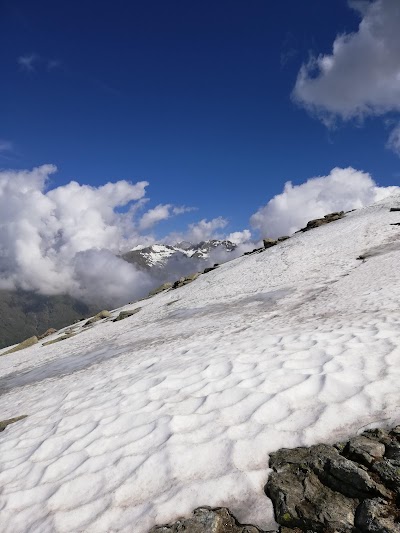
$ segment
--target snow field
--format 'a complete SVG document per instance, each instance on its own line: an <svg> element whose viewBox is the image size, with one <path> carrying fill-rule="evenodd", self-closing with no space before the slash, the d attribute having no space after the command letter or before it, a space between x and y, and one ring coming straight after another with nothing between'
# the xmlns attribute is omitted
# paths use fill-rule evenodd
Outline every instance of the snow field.
<svg viewBox="0 0 400 533"><path fill-rule="evenodd" d="M398 268L400 253L400 228L389 224L398 221L387 208L400 202L400 196L348 215L345 219L297 236L260 254L235 260L183 287L125 308L143 307L139 313L123 321L95 323L94 327L68 340L44 347L39 345L0 358L0 419L25 414L29 417L10 426L0 436L0 504L2 532L146 532L152 525L172 521L200 505L227 505L241 522L250 522L266 529L274 527L272 505L262 491L268 477L268 455L276 449L339 440L368 427L398 423L400 399L400 278ZM365 263L355 258L369 253Z"/></svg>

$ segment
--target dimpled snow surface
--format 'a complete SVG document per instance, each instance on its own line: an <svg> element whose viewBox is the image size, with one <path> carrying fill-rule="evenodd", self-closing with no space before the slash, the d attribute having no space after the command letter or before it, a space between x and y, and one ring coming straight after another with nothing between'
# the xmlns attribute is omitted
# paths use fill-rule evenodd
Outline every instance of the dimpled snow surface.
<svg viewBox="0 0 400 533"><path fill-rule="evenodd" d="M400 195L347 215L344 219L293 237L264 252L234 260L183 287L122 308L142 310L118 323L105 319L85 328L75 324L76 336L47 346L37 345L0 357L0 420L28 414L0 433L0 508L1 532L127 532L144 533L154 525L170 522L201 505L228 506L241 523L252 523L266 529L274 527L272 505L262 490L268 478L268 455L277 449L340 440L369 427L392 425L400 422L400 231L398 214L388 209L400 205ZM45 340L57 338L60 332Z"/></svg>

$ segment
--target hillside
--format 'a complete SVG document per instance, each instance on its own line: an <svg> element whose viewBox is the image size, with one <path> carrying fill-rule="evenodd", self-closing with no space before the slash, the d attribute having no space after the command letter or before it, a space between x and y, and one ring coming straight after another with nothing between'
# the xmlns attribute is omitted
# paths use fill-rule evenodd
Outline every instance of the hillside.
<svg viewBox="0 0 400 533"><path fill-rule="evenodd" d="M228 506L242 523L253 523L264 529L275 529L272 506L263 491L269 475L269 455L281 448L339 441L366 428L399 424L400 312L400 237L399 214L388 209L400 206L400 195L348 214L344 218L295 236L262 252L233 260L181 287L114 311L111 318L116 318L122 310L138 310L134 315L116 322L106 318L88 326L74 325L75 336L52 345L31 347L0 358L0 410L2 419L28 415L0 433L2 529L8 532L146 532L156 524L168 523L202 505Z"/></svg>
<svg viewBox="0 0 400 533"><path fill-rule="evenodd" d="M61 328L96 311L95 307L88 305L67 295L45 296L29 291L12 291L0 290L0 348L14 344L28 337L41 334L50 328Z"/></svg>

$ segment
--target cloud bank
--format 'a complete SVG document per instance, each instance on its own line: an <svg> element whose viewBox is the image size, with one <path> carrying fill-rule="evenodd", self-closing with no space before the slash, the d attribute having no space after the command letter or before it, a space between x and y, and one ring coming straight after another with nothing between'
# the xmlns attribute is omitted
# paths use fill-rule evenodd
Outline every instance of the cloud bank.
<svg viewBox="0 0 400 533"><path fill-rule="evenodd" d="M91 187L73 182L46 192L46 182L57 169L52 165L44 165L29 171L0 171L0 288L31 290L50 295L64 293L90 301L112 301L117 304L143 295L150 283L145 275L115 256L121 249L136 242L138 236L131 224L131 214L136 205L144 196L147 182L132 183L120 181L99 187ZM127 213L117 213L119 207L127 207Z"/></svg>
<svg viewBox="0 0 400 533"><path fill-rule="evenodd" d="M254 228L260 231L262 237L278 237L284 235L289 235L301 228L311 219L322 217L326 214L337 211L356 209L369 205L400 191L400 187L379 187L368 173L356 170L351 167L346 168L335 168L326 176L312 178L300 185L293 186L291 182L286 182L282 193L277 195L251 216L251 223Z"/></svg>
<svg viewBox="0 0 400 533"><path fill-rule="evenodd" d="M311 58L309 62L300 68L292 96L296 101L329 125L339 118L343 120L362 119L368 116L379 116L387 113L400 111L400 69L399 65L400 49L400 3L396 0L353 1L348 4L360 14L361 20L357 33L338 35L334 41L332 53ZM397 149L398 144L392 140L388 145Z"/></svg>
<svg viewBox="0 0 400 533"><path fill-rule="evenodd" d="M151 231L157 223L192 210L188 207L160 204L143 212L148 200L145 196L148 183L143 181L134 184L123 180L97 187L82 185L74 181L62 186L48 190L49 179L57 169L52 165L45 165L31 170L0 170L0 289L22 289L48 295L65 293L89 303L111 306L117 306L146 295L158 282L157 278L139 270L117 256L139 245L152 245L156 240ZM204 219L190 225L186 232L169 235L165 240L172 244L180 240L190 240L195 243L220 236L219 231L227 226L227 220L219 217L209 221ZM238 240L250 237L247 229L243 234L236 234ZM194 272L196 264L182 266L188 272ZM171 273L181 269L180 265L171 265ZM225 261L233 257L226 254Z"/></svg>

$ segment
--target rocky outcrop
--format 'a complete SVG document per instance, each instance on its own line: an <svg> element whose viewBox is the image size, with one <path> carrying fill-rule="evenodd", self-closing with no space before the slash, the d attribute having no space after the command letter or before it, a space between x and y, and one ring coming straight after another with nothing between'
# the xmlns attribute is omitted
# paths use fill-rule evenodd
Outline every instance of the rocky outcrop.
<svg viewBox="0 0 400 533"><path fill-rule="evenodd" d="M38 343L38 339L36 336L32 336L12 348L8 350L2 354L0 355L5 355L13 353L24 349L34 345Z"/></svg>
<svg viewBox="0 0 400 533"><path fill-rule="evenodd" d="M12 424L27 417L29 415L23 415L1 421L0 422L0 432L4 431L8 425Z"/></svg>
<svg viewBox="0 0 400 533"><path fill-rule="evenodd" d="M278 240L273 239L269 238L265 238L264 240L263 238L264 249L266 249L275 246L278 242Z"/></svg>
<svg viewBox="0 0 400 533"><path fill-rule="evenodd" d="M398 502L400 491L400 426L389 432L381 429L369 430L345 443L339 443L333 446L322 444L307 448L283 449L271 455L270 466L274 471L269 477L266 487L266 494L272 499L276 521L282 526L281 531L322 532L352 533L361 532L400 532L400 509Z"/></svg>
<svg viewBox="0 0 400 533"><path fill-rule="evenodd" d="M121 311L117 317L113 320L113 322L117 322L118 321L123 320L137 313L141 310L141 307L139 307L135 309Z"/></svg>
<svg viewBox="0 0 400 533"><path fill-rule="evenodd" d="M341 212L334 212L326 215L322 218L310 220L305 227L300 229L298 232L305 232L310 230L335 221L340 219L344 217L345 216L345 212L343 211L339 211Z"/></svg>
<svg viewBox="0 0 400 533"><path fill-rule="evenodd" d="M153 527L149 533L267 533L252 525L244 525L240 524L227 508L217 508L213 509L209 507L201 507L194 510L192 517L185 519L178 519L174 524Z"/></svg>
<svg viewBox="0 0 400 533"><path fill-rule="evenodd" d="M167 282L149 292L149 295L150 297L165 291L171 288L172 288L173 284L169 282Z"/></svg>

